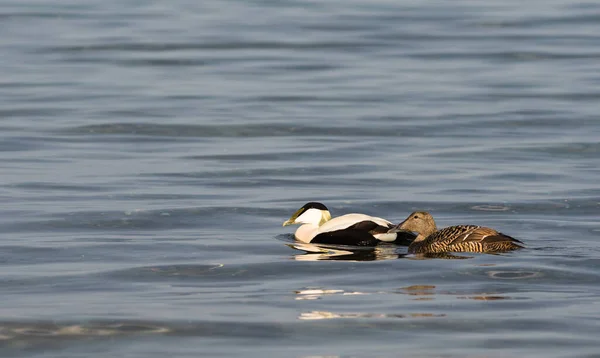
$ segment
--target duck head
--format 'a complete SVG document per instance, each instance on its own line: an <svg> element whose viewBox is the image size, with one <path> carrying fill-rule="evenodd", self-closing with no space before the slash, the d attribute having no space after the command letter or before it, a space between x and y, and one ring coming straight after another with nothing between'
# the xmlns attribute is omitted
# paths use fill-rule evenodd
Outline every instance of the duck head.
<svg viewBox="0 0 600 358"><path fill-rule="evenodd" d="M402 222L395 228L398 230L409 231L418 233L420 237L426 237L438 230L437 229L435 222L432 216L427 212L421 211L417 211L412 213Z"/></svg>
<svg viewBox="0 0 600 358"><path fill-rule="evenodd" d="M296 224L309 224L319 226L331 219L330 213L326 206L320 203L316 202L309 202L303 206L292 215L288 220L283 223L283 226L291 225Z"/></svg>

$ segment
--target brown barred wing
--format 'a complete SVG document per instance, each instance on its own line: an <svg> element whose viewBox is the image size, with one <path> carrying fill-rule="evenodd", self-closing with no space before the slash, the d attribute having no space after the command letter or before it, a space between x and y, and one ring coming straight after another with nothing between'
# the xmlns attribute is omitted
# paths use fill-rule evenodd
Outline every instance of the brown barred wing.
<svg viewBox="0 0 600 358"><path fill-rule="evenodd" d="M522 242L507 235L505 235L493 229L485 227L475 227L470 230L458 236L448 244L449 251L460 252L495 252L511 250L522 248Z"/></svg>
<svg viewBox="0 0 600 358"><path fill-rule="evenodd" d="M437 231L430 235L422 241L414 244L409 250L412 253L439 253L452 251L449 246L455 239L464 237L467 234L472 230L478 228L478 226L462 225L460 226L453 226L441 229L442 230Z"/></svg>
<svg viewBox="0 0 600 358"><path fill-rule="evenodd" d="M487 253L506 251L522 248L522 242L509 236L500 233L490 228L471 225L460 225L444 228L434 233L421 242L414 245L412 249L408 249L413 253L431 253L454 252L489 252Z"/></svg>
<svg viewBox="0 0 600 358"><path fill-rule="evenodd" d="M496 242L509 241L523 244L522 242L516 239L504 234L500 233L493 229L486 227L474 227L470 230L456 237L450 244L458 244L464 242L479 242L492 243Z"/></svg>
<svg viewBox="0 0 600 358"><path fill-rule="evenodd" d="M449 245L455 245L470 242L479 242L484 240L485 238L493 236L499 234L494 230L489 228L477 226L469 225L463 225L447 228L460 228L460 232L453 236L451 242L450 240Z"/></svg>
<svg viewBox="0 0 600 358"><path fill-rule="evenodd" d="M439 243L446 245L451 245L457 242L463 241L465 238L469 238L473 232L480 228L479 226L471 225L459 225L457 226L452 226L444 228L440 230L429 236L426 240Z"/></svg>

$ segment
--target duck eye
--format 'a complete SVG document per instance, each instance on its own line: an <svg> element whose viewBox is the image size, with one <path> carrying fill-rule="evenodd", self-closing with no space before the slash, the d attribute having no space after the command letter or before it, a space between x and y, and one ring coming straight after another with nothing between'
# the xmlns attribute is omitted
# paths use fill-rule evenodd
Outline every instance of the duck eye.
<svg viewBox="0 0 600 358"><path fill-rule="evenodd" d="M415 215L414 218L417 219L420 217L417 215Z"/></svg>

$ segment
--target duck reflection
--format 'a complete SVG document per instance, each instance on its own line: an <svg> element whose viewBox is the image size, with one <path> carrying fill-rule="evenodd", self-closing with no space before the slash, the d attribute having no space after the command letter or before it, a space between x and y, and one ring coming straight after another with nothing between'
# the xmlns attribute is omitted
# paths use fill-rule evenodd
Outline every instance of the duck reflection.
<svg viewBox="0 0 600 358"><path fill-rule="evenodd" d="M446 314L422 313L411 313L405 314L385 313L349 312L348 313L344 312L316 311L302 312L298 317L299 320L313 320L336 319L351 319L362 318L360 319L369 318L375 319L398 318L425 318L446 317Z"/></svg>
<svg viewBox="0 0 600 358"><path fill-rule="evenodd" d="M469 259L473 258L473 256L469 256L452 253L446 252L442 252L444 253L426 253L411 255L410 258L419 260L420 259L446 259L450 260L463 259Z"/></svg>
<svg viewBox="0 0 600 358"><path fill-rule="evenodd" d="M293 259L297 261L323 261L327 260L348 261L371 261L390 260L404 258L417 260L430 259L470 259L474 256L466 256L450 253L432 253L409 255L399 246L392 244L383 244L373 247L364 247L301 243L291 243L286 245L296 250L302 251L305 253L294 255Z"/></svg>
<svg viewBox="0 0 600 358"><path fill-rule="evenodd" d="M480 301L486 301L505 300L510 298L504 296L490 295L477 295L475 296L457 296L458 299L468 299Z"/></svg>
<svg viewBox="0 0 600 358"><path fill-rule="evenodd" d="M304 253L292 256L295 261L316 261L327 260L350 261L365 261L388 260L397 259L406 255L397 253L398 247L393 245L389 245L365 248L363 247L339 246L321 245L305 243L286 244L287 246L300 251L304 251Z"/></svg>
<svg viewBox="0 0 600 358"><path fill-rule="evenodd" d="M496 293L495 294L487 293L479 293L475 292L466 294L465 293L450 291L438 291L434 285L413 285L398 289L397 293L416 297L412 299L417 301L426 300L433 300L436 295L447 295L454 296L458 299L465 299L479 301L493 301L510 299L510 297Z"/></svg>
<svg viewBox="0 0 600 358"><path fill-rule="evenodd" d="M327 296L336 295L341 295L345 296L352 295L367 295L371 293L356 291L346 291L339 289L331 289L311 288L293 291L296 295L295 300L315 300L320 299Z"/></svg>

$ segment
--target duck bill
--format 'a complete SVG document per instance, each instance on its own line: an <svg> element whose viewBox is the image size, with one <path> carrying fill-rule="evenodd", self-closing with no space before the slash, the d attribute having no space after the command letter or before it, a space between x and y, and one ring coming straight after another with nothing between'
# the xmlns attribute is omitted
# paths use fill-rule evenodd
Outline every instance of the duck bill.
<svg viewBox="0 0 600 358"><path fill-rule="evenodd" d="M292 218L284 222L282 226L284 227L289 225L293 225L294 223L294 219Z"/></svg>
<svg viewBox="0 0 600 358"><path fill-rule="evenodd" d="M290 225L296 224L295 219L302 213L302 209L301 209L297 211L288 219L288 220L284 222L282 226L284 227Z"/></svg>
<svg viewBox="0 0 600 358"><path fill-rule="evenodd" d="M410 230L404 229L403 227L407 221L409 219L406 219L393 228L388 231L388 232L392 233L403 232L412 233L412 231Z"/></svg>

